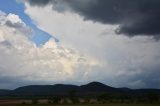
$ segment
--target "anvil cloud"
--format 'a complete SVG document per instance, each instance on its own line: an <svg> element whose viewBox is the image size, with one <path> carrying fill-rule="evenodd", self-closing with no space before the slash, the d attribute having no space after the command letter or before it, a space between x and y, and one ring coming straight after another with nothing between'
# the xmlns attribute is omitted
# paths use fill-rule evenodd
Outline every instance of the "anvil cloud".
<svg viewBox="0 0 160 106"><path fill-rule="evenodd" d="M106 24L115 24L120 26L114 31L119 34L125 34L131 37L138 35L141 35L152 36L156 39L159 39L160 31L160 21L159 23L160 15L160 1L158 0L36 0L25 0L27 1L33 6L40 6L42 7L48 5L53 5L53 9L59 11L59 12L70 11L77 13L84 17L85 20L91 20L96 22L100 22Z"/></svg>

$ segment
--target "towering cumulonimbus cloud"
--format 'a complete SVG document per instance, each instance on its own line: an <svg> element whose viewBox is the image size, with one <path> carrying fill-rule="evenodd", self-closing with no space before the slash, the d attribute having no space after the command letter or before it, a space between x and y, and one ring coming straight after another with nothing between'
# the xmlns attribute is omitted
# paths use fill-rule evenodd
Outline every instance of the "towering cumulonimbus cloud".
<svg viewBox="0 0 160 106"><path fill-rule="evenodd" d="M93 67L98 66L99 63L96 60L89 56L84 55L81 53L76 49L69 46L65 46L54 41L53 37L43 45L41 47L37 47L34 43L34 42L29 39L30 33L31 28L25 24L23 20L17 15L12 13L7 14L4 12L0 11L0 88L14 88L18 86L26 85L35 83L36 84L44 82L44 83L65 82L69 81L73 81L78 77L74 77L80 75L82 76L77 78L81 78L85 76L85 72L83 71L89 72L93 65Z"/></svg>
<svg viewBox="0 0 160 106"><path fill-rule="evenodd" d="M92 20L96 22L100 22L106 24L115 24L120 26L114 31L119 34L124 34L130 37L137 36L152 36L156 39L160 39L160 20L159 22L160 16L160 1L158 0L25 0L27 1L33 6L39 6L52 5L54 9L60 12L69 11L75 12L83 16L85 20Z"/></svg>

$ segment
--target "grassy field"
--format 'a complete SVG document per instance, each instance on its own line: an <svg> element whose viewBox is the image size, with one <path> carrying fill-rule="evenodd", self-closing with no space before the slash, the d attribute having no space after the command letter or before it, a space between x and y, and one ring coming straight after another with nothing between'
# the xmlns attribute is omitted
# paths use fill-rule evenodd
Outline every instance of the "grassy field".
<svg viewBox="0 0 160 106"><path fill-rule="evenodd" d="M62 104L56 104L44 105L40 104L42 105L0 105L3 106L160 106L160 104L120 104L116 103L118 104L114 103L116 104L66 104L60 105Z"/></svg>
<svg viewBox="0 0 160 106"><path fill-rule="evenodd" d="M33 105L31 100L0 100L0 106L160 106L160 102L151 103L141 102L143 103L139 103L133 102L135 103L127 102L129 103L123 102L125 103L118 103L114 102L110 103L110 102L104 104L92 103L78 103L74 104L70 103L72 104L65 103L61 104L62 103L56 104L50 104L45 100L39 100L39 102L35 104L34 103Z"/></svg>

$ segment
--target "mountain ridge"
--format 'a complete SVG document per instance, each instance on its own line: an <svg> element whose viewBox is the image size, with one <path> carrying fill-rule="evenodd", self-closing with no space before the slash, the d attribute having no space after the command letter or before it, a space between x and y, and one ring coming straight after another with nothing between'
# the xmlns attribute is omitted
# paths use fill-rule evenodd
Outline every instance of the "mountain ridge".
<svg viewBox="0 0 160 106"><path fill-rule="evenodd" d="M154 93L160 94L160 89L137 89L123 88L117 88L109 86L99 82L94 81L87 84L78 86L76 85L67 84L63 84L45 85L31 85L19 87L13 90L10 90L0 89L0 96L8 96L12 95L17 96L32 96L30 95L38 96L42 95L44 96L53 95L57 95L64 96L68 95L70 91L76 91L76 94L79 95L95 95L105 93L118 93L135 94L142 94L152 92L156 92Z"/></svg>

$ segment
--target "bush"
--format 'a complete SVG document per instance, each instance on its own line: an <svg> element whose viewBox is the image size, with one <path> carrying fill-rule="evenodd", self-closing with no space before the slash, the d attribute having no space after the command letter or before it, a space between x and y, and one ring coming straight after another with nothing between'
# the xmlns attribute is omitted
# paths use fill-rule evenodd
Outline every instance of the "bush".
<svg viewBox="0 0 160 106"><path fill-rule="evenodd" d="M32 104L38 104L38 100L37 99L33 99L32 102Z"/></svg>
<svg viewBox="0 0 160 106"><path fill-rule="evenodd" d="M111 99L111 95L107 93L104 93L100 95L99 94L98 99L99 101L103 100L107 100Z"/></svg>
<svg viewBox="0 0 160 106"><path fill-rule="evenodd" d="M27 103L23 101L21 104L24 105Z"/></svg>
<svg viewBox="0 0 160 106"><path fill-rule="evenodd" d="M159 98L157 94L155 93L149 93L148 96L148 100L149 98L150 103L157 102L159 101Z"/></svg>
<svg viewBox="0 0 160 106"><path fill-rule="evenodd" d="M55 103L60 103L58 102L62 99L58 97L53 97L48 99L48 103L52 103L50 104Z"/></svg>

